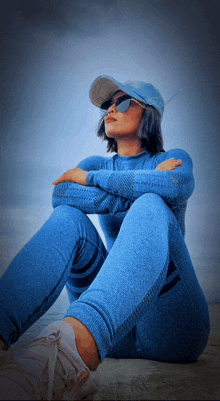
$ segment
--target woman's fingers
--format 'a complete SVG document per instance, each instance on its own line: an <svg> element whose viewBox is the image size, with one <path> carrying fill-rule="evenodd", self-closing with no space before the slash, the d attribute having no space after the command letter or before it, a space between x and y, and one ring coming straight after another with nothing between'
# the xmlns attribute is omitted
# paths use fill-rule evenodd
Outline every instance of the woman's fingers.
<svg viewBox="0 0 220 401"><path fill-rule="evenodd" d="M170 167L171 170L173 170L177 167L181 166L182 165L182 161L180 160L176 160L173 158L174 159L170 159L170 164L169 162L168 168Z"/></svg>
<svg viewBox="0 0 220 401"><path fill-rule="evenodd" d="M173 158L166 160L158 165L155 170L162 171L160 170L169 171L175 170L175 168L180 167L182 165L182 161L180 160L176 160Z"/></svg>
<svg viewBox="0 0 220 401"><path fill-rule="evenodd" d="M63 182L71 181L71 177L72 179L70 172L68 171L66 172L59 177L58 179L53 182L53 185L57 185Z"/></svg>
<svg viewBox="0 0 220 401"><path fill-rule="evenodd" d="M77 183L82 185L86 185L86 180L88 172L85 171L77 167L78 168L76 168L69 170L62 175L56 180L53 183L53 185L57 185L64 182L72 182Z"/></svg>

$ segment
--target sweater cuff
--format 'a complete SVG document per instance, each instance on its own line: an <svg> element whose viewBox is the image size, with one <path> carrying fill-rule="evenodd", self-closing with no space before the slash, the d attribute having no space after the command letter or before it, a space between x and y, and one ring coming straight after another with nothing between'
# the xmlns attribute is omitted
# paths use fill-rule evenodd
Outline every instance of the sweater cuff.
<svg viewBox="0 0 220 401"><path fill-rule="evenodd" d="M89 186L95 186L94 181L94 171L89 171L91 172L88 172L86 180L86 185Z"/></svg>
<svg viewBox="0 0 220 401"><path fill-rule="evenodd" d="M93 186L103 188L101 189L106 190L108 189L108 185L107 184L109 180L109 177L111 173L111 170L110 172L105 170L106 171L101 170L98 171L90 171L87 176L86 183L89 186Z"/></svg>

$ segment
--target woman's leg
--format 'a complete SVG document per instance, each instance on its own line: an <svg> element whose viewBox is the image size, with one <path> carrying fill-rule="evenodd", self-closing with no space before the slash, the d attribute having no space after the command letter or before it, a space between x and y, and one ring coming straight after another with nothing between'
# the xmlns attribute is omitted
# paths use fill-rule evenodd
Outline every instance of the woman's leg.
<svg viewBox="0 0 220 401"><path fill-rule="evenodd" d="M82 212L72 207L63 205L56 208L50 218L18 254L11 263L0 281L0 336L8 347L12 344L37 320L48 310L58 297L66 283L69 297L71 302L79 297L81 293L87 289L100 269L107 255L107 252L95 228L87 216Z"/></svg>
<svg viewBox="0 0 220 401"><path fill-rule="evenodd" d="M70 305L66 317L74 317L83 323L93 335L98 348L101 360L106 356L148 357L152 359L165 360L169 355L167 345L173 342L174 346L170 351L174 354L174 359L183 358L186 351L186 346L195 348L193 355L201 353L207 341L209 332L209 320L207 304L194 272L181 231L173 214L162 198L154 194L145 194L135 201L126 216L117 239L99 273L87 291L75 302ZM169 263L170 251L178 269L178 274L172 271L173 267ZM175 284L169 296L167 289L173 279ZM184 338L188 339L184 342L183 353L177 351L180 347ZM174 311L169 319L170 309ZM146 338L149 333L150 341ZM161 313L157 312L161 307ZM179 274L179 279L175 278Z"/></svg>
<svg viewBox="0 0 220 401"><path fill-rule="evenodd" d="M207 343L210 331L210 327L208 306L203 293L199 284L188 252L185 243L178 226L173 218L173 222L170 225L169 243L170 255L170 262L167 277L157 299L156 304L147 310L138 322L136 328L136 347L140 358L144 358L167 362L178 362L187 363L196 361L203 351Z"/></svg>
<svg viewBox="0 0 220 401"><path fill-rule="evenodd" d="M117 346L119 354L124 347L122 342L126 341L127 351L126 355L139 356L137 345L138 340L143 349L142 357L149 357L151 348L149 341L145 343L144 334L151 331L149 316L158 321L156 310L159 298L165 294L166 284L169 274L169 260L170 242L177 240L174 258L175 263L180 258L182 267L186 264L186 268L179 269L178 273L183 281L187 300L185 304L183 293L175 294L170 305L174 305L179 296L183 302L183 307L178 309L182 317L176 316L174 327L166 324L167 311L162 323L166 325L166 330L170 332L167 338L173 337L177 339L175 343L175 351L182 346L182 341L186 332L193 331L193 336L188 335L188 347L201 347L200 330L203 330L203 347L209 331L209 327L207 305L195 275L187 261L187 251L175 218L166 204L158 195L146 194L137 199L132 206L126 216L117 239L111 251L103 264L101 269L88 289L76 301L71 303L66 316L71 320L77 320L90 332L97 346L101 361ZM41 377L45 367L45 351L51 361L50 345L61 347L65 345L65 354L59 353L59 358L65 357L63 367L67 365L68 371L80 372L80 378L88 379L90 372L77 353L74 332L66 322L59 323L49 325L33 343L24 355L18 358L15 365L8 365L1 374L1 385L4 386L3 399L9 388L12 395L16 394L17 399L24 399L24 395L29 396L34 389L35 399L39 399L37 394L39 389L41 398L45 390L39 382L39 368ZM59 383L61 368L57 365L55 380L48 381L55 386L56 395L71 384L64 379ZM160 332L160 344L152 338L152 347L160 345L159 360L164 352L168 355L166 348L167 344ZM89 392L97 392L97 385L94 381L89 384ZM176 337L176 320L184 334ZM28 362L31 368L24 377L23 370ZM175 226L181 241L171 234ZM197 342L195 338L195 326L199 328ZM73 356L78 361L68 365ZM22 392L17 395L21 379ZM53 388L49 385L48 390L51 395ZM190 326L186 320L190 314ZM68 351L67 346L73 349ZM76 375L73 382L76 384Z"/></svg>

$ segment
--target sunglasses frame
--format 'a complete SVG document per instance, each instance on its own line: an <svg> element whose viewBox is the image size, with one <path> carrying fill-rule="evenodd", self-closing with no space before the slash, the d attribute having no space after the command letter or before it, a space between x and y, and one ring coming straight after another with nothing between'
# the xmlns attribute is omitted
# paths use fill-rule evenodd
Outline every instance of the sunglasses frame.
<svg viewBox="0 0 220 401"><path fill-rule="evenodd" d="M132 100L138 104L143 108L147 108L145 107L147 106L142 104L137 100L128 95L122 95L114 102L111 101L113 100L109 100L103 103L102 104L100 108L102 118L106 117L107 113L109 108L114 104L116 105L116 110L119 112L125 112L129 109ZM127 101L125 100L130 100L128 106L123 110L118 109L118 107L123 101Z"/></svg>
<svg viewBox="0 0 220 401"><path fill-rule="evenodd" d="M120 96L115 102L112 102L112 100L109 100L103 103L102 103L101 107L100 107L102 111L107 111L114 103L118 112L123 112L127 111L130 106L132 98L131 96L127 95L122 95L124 96ZM130 101L127 108L123 111L118 110L118 106L123 102L126 100L130 100Z"/></svg>

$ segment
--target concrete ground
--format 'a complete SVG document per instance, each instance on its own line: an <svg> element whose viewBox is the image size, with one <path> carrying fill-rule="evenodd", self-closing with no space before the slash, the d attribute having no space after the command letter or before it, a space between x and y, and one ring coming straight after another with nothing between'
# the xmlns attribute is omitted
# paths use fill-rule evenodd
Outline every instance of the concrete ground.
<svg viewBox="0 0 220 401"><path fill-rule="evenodd" d="M209 305L211 320L211 334L207 345L203 353L195 364L173 364L146 360L130 359L105 359L98 369L100 381L99 390L94 399L97 400L220 400L220 303L214 303Z"/></svg>

